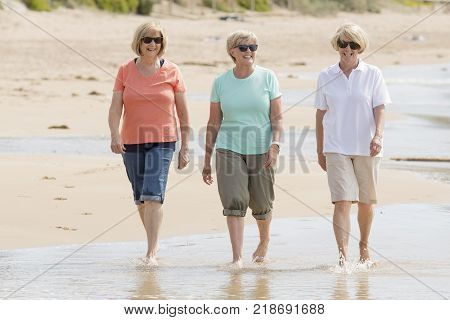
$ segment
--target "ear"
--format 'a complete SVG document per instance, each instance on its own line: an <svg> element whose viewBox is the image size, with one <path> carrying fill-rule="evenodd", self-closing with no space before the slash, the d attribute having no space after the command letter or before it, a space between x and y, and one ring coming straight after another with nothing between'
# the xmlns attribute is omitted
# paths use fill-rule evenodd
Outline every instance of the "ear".
<svg viewBox="0 0 450 320"><path fill-rule="evenodd" d="M233 54L233 50L232 48L229 52L230 55L235 62L236 58Z"/></svg>

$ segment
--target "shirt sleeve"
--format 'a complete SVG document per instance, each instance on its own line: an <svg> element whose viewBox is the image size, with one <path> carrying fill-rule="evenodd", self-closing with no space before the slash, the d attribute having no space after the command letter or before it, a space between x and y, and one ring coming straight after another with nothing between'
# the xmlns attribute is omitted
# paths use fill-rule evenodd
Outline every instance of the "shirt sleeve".
<svg viewBox="0 0 450 320"><path fill-rule="evenodd" d="M323 74L321 73L320 72L317 83L317 87L315 97L315 104L314 104L317 109L324 110L328 110L328 107L324 90L324 83Z"/></svg>
<svg viewBox="0 0 450 320"><path fill-rule="evenodd" d="M113 91L123 91L125 87L124 84L124 66L120 66L116 77L114 86Z"/></svg>
<svg viewBox="0 0 450 320"><path fill-rule="evenodd" d="M217 103L220 102L219 87L219 78L216 78L213 84L211 92L210 101L211 102Z"/></svg>
<svg viewBox="0 0 450 320"><path fill-rule="evenodd" d="M184 79L181 72L178 67L176 67L174 83L173 88L174 86L174 92L185 92L186 90Z"/></svg>
<svg viewBox="0 0 450 320"><path fill-rule="evenodd" d="M270 73L269 84L269 94L270 100L273 100L280 97L282 94L280 91L279 84L278 80L274 72L271 71Z"/></svg>
<svg viewBox="0 0 450 320"><path fill-rule="evenodd" d="M392 103L391 99L381 72L378 68L377 71L377 76L376 74L374 85L372 99L372 108L374 108L381 105L386 105Z"/></svg>

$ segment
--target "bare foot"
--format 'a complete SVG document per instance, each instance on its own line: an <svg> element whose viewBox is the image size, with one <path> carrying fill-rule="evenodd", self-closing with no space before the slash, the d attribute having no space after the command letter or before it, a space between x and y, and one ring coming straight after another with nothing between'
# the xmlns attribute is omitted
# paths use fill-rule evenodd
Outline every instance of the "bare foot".
<svg viewBox="0 0 450 320"><path fill-rule="evenodd" d="M159 241L156 245L155 249L152 251L150 251L149 248L146 254L146 258L152 257L156 257L156 255L159 251Z"/></svg>
<svg viewBox="0 0 450 320"><path fill-rule="evenodd" d="M257 248L253 254L252 257L253 258L252 261L256 263L260 263L264 262L265 257L267 253L269 241L268 240L266 241L260 241L260 242Z"/></svg>
<svg viewBox="0 0 450 320"><path fill-rule="evenodd" d="M339 265L340 267L344 267L345 264L347 259L346 260L346 255L343 250L342 252L340 249L339 254Z"/></svg>
<svg viewBox="0 0 450 320"><path fill-rule="evenodd" d="M145 266L150 267L157 267L158 265L158 263L155 256L149 256L151 257L146 256L146 257L142 259L143 262Z"/></svg>
<svg viewBox="0 0 450 320"><path fill-rule="evenodd" d="M367 247L367 243L363 243L361 242L359 243L360 253L360 259L359 259L361 263L363 263L367 261L370 261L370 257L368 248Z"/></svg>
<svg viewBox="0 0 450 320"><path fill-rule="evenodd" d="M229 267L233 270L239 270L243 268L243 263L241 259L234 261L229 264Z"/></svg>

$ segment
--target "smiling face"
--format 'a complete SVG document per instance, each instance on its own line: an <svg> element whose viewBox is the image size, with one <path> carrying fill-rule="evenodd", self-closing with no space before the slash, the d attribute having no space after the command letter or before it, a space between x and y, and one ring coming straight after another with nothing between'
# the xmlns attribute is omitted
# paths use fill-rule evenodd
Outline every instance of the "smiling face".
<svg viewBox="0 0 450 320"><path fill-rule="evenodd" d="M140 54L142 57L151 58L155 58L160 53L162 43L158 44L154 41L152 41L148 44L144 43L143 39L144 37L157 38L162 37L162 35L159 31L150 29L141 39L140 41Z"/></svg>
<svg viewBox="0 0 450 320"><path fill-rule="evenodd" d="M238 43L238 45L230 50L230 54L234 59L236 65L245 66L249 67L253 65L255 61L257 51L251 51L250 48L246 48L245 52L240 50L239 46L242 46L257 45L257 41L256 39L248 38L249 39L244 39Z"/></svg>
<svg viewBox="0 0 450 320"><path fill-rule="evenodd" d="M342 64L347 65L352 65L356 64L358 60L358 56L360 48L352 49L349 43L345 48L338 47L338 51L340 56L340 60ZM340 38L341 42L351 42L353 41L344 35L343 34Z"/></svg>

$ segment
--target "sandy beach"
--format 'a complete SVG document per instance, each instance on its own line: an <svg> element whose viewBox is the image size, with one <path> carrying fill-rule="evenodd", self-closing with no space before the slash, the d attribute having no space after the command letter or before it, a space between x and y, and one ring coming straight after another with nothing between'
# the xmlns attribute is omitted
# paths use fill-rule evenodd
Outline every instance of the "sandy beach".
<svg viewBox="0 0 450 320"><path fill-rule="evenodd" d="M0 119L0 138L11 139L13 148L0 154L1 189L0 232L0 249L8 249L102 242L144 241L145 235L132 200L131 190L120 156L42 152L18 153L14 151L14 140L20 138L97 137L106 140L109 135L107 116L114 78L119 65L133 57L130 47L130 41L136 25L153 18L79 10L62 9L49 13L25 12L22 17L10 11L0 10L0 36L3 42L1 50L0 105L3 115ZM208 96L214 76L232 66L224 48L227 35L235 29L250 29L259 36L260 48L257 64L276 70L282 91L314 90L315 82L312 77L304 77L336 62L338 57L329 44L329 39L338 25L345 21L352 21L362 25L372 39L369 54L426 15L426 11L404 13L387 11L380 14L359 14L341 13L336 16L320 18L289 14L245 15L243 21L219 21L218 15L206 15L200 20L157 16L169 35L169 49L165 57L181 66L188 88L188 103L193 131L197 134L206 123L209 113ZM201 180L201 154L197 151L192 155L193 165L185 174L171 169L162 230L162 237L221 232L226 230L216 186L207 187ZM450 62L449 14L438 13L365 60L382 68L388 66L441 64ZM306 156L309 172L302 172L298 162L294 173L282 169L276 178L275 218L289 218L332 214L325 172L320 171L313 157ZM450 184L425 177L417 172L383 167L379 177L379 204L449 203ZM314 108L285 106L284 126L314 129ZM405 116L401 113L388 110L388 120L392 122ZM66 125L69 129L48 129L48 127ZM197 139L192 142L193 147L199 149ZM249 215L247 223L254 223ZM422 40L414 41L416 35Z"/></svg>

